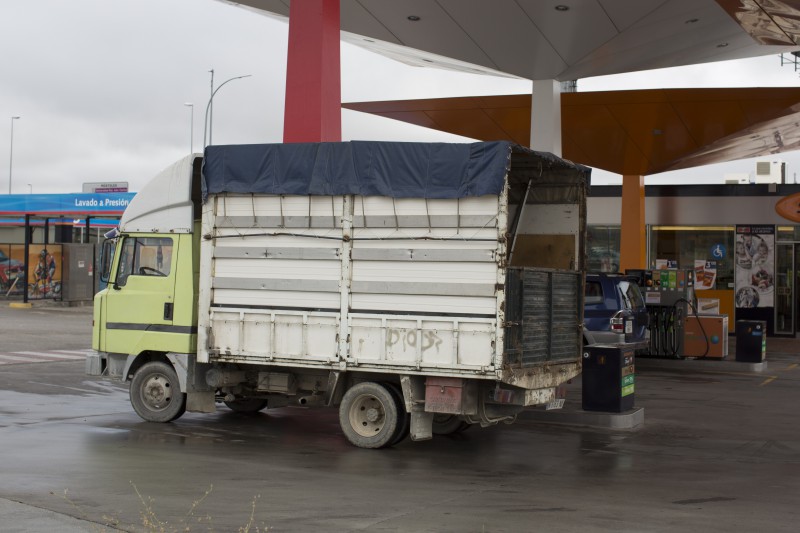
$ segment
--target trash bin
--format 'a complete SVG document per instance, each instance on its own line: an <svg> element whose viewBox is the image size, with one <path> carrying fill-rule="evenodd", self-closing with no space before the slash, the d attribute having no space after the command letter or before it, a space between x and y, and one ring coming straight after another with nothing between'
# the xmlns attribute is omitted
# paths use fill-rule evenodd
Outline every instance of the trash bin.
<svg viewBox="0 0 800 533"><path fill-rule="evenodd" d="M766 321L736 320L736 354L735 361L742 362L760 363L765 359L766 351Z"/></svg>
<svg viewBox="0 0 800 533"><path fill-rule="evenodd" d="M632 346L624 344L607 345L597 344L584 347L582 378L582 409L588 411L622 412L634 409L634 350Z"/></svg>

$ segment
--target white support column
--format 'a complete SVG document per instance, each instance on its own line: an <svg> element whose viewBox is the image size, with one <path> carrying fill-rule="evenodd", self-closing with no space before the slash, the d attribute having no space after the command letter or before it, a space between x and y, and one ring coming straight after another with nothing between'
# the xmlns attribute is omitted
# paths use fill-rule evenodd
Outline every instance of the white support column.
<svg viewBox="0 0 800 533"><path fill-rule="evenodd" d="M562 86L561 82L554 80L534 80L532 84L531 129L530 147L535 150L540 151L550 152L558 156L562 156L561 127L561 98Z"/></svg>

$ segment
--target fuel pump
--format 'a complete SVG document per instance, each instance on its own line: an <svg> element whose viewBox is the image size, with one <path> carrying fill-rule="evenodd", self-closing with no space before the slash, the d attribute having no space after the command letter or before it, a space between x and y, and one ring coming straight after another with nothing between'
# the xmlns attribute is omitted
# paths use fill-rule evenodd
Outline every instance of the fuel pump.
<svg viewBox="0 0 800 533"><path fill-rule="evenodd" d="M684 326L686 317L695 313L696 301L694 290L694 271L690 269L662 269L660 270L629 270L625 273L636 278L643 294L648 312L650 337L647 353L640 354L656 357L680 358L683 354Z"/></svg>

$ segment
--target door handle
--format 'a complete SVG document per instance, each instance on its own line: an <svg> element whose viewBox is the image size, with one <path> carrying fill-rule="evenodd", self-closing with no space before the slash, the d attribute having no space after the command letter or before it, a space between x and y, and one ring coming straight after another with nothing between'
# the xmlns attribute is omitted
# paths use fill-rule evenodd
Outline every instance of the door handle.
<svg viewBox="0 0 800 533"><path fill-rule="evenodd" d="M164 320L173 320L173 314L174 304L172 303L165 303L164 306Z"/></svg>

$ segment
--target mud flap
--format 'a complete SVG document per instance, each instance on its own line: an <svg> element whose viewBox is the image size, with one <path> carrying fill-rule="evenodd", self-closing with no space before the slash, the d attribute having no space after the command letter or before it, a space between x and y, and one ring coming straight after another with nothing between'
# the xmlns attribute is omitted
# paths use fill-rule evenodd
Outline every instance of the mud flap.
<svg viewBox="0 0 800 533"><path fill-rule="evenodd" d="M212 391L208 392L188 392L186 399L186 410L189 412L212 413L216 413L215 393Z"/></svg>
<svg viewBox="0 0 800 533"><path fill-rule="evenodd" d="M410 414L410 436L413 441L430 440L433 436L432 430L434 413L430 412L425 412L425 388L424 379L420 377L414 376L403 375L400 380L405 403L406 409Z"/></svg>
<svg viewBox="0 0 800 533"><path fill-rule="evenodd" d="M415 405L411 413L410 432L411 441L416 441L429 440L433 438L432 428L434 413L423 412L424 407L420 405Z"/></svg>

